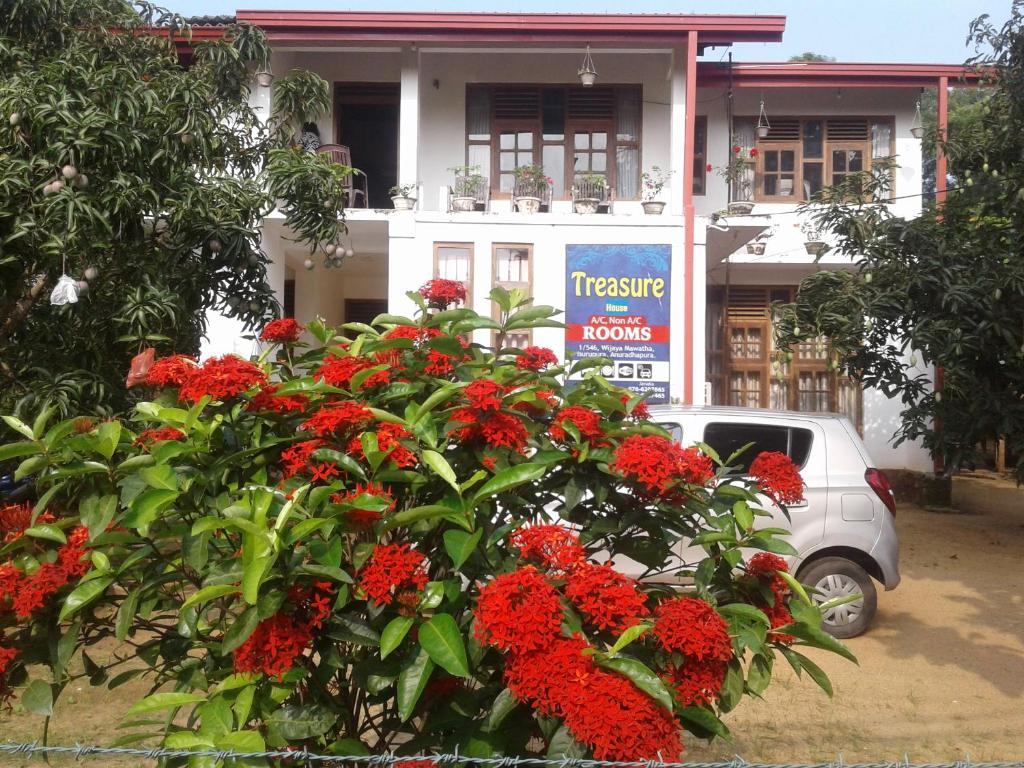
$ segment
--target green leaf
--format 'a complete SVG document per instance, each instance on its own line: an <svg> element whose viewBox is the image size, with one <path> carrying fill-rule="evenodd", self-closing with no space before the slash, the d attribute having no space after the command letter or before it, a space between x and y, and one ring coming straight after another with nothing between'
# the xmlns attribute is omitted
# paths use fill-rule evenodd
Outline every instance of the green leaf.
<svg viewBox="0 0 1024 768"><path fill-rule="evenodd" d="M426 650L421 648L415 656L404 666L399 675L397 685L397 694L398 712L402 722L407 721L411 716L427 684L434 668L434 664Z"/></svg>
<svg viewBox="0 0 1024 768"><path fill-rule="evenodd" d="M473 533L457 530L448 530L442 535L445 549L452 561L455 569L458 571L475 550L479 543L483 533L483 529L479 529Z"/></svg>
<svg viewBox="0 0 1024 768"><path fill-rule="evenodd" d="M276 735L288 741L299 741L318 737L327 732L337 720L337 716L324 706L317 704L308 704L304 705L285 705L271 713L267 721L268 728Z"/></svg>
<svg viewBox="0 0 1024 768"><path fill-rule="evenodd" d="M80 584L68 595L60 612L59 619L64 620L100 597L115 580L113 576L103 576Z"/></svg>
<svg viewBox="0 0 1024 768"><path fill-rule="evenodd" d="M41 445L31 442L18 442L0 446L0 462L19 457L33 455L41 453L43 449Z"/></svg>
<svg viewBox="0 0 1024 768"><path fill-rule="evenodd" d="M817 647L834 652L853 662L858 663L853 653L845 646L829 634L817 627L800 623L794 623L777 628L778 633L793 635L813 647Z"/></svg>
<svg viewBox="0 0 1024 768"><path fill-rule="evenodd" d="M754 514L748 503L741 499L734 504L732 510L737 524L742 531L749 532L753 526L754 518Z"/></svg>
<svg viewBox="0 0 1024 768"><path fill-rule="evenodd" d="M462 635L454 617L445 613L438 613L420 627L418 637L420 645L429 655L431 660L454 676L461 677L470 677L469 667Z"/></svg>
<svg viewBox="0 0 1024 768"><path fill-rule="evenodd" d="M608 652L608 656L614 656L621 650L629 645L635 640L651 629L652 625L648 623L641 622L626 629L617 639Z"/></svg>
<svg viewBox="0 0 1024 768"><path fill-rule="evenodd" d="M116 450L122 431L122 427L119 421L103 421L97 429L96 449L98 453L108 460L110 460Z"/></svg>
<svg viewBox="0 0 1024 768"><path fill-rule="evenodd" d="M622 657L602 659L597 662L600 666L608 668L620 673L629 679L641 690L649 695L662 706L672 712L673 706L673 697L660 677L644 664L638 660Z"/></svg>
<svg viewBox="0 0 1024 768"><path fill-rule="evenodd" d="M15 472L14 479L18 481L26 477L31 476L47 466L48 462L46 456L40 455L29 457L20 463Z"/></svg>
<svg viewBox="0 0 1024 768"><path fill-rule="evenodd" d="M179 495L178 491L160 488L151 488L142 492L131 502L129 514L124 519L125 526L131 528L142 528L152 523L163 509L175 501Z"/></svg>
<svg viewBox="0 0 1024 768"><path fill-rule="evenodd" d="M66 543L66 537L63 531L55 525L49 524L38 524L28 528L24 531L24 535L56 542L62 544Z"/></svg>
<svg viewBox="0 0 1024 768"><path fill-rule="evenodd" d="M776 573L789 585L791 589L805 605L812 605L813 603L801 583L794 578L790 573L781 570Z"/></svg>
<svg viewBox="0 0 1024 768"><path fill-rule="evenodd" d="M32 441L35 437L31 428L25 423L13 416L9 415L4 415L0 417L8 426L21 434L25 437Z"/></svg>
<svg viewBox="0 0 1024 768"><path fill-rule="evenodd" d="M790 648L785 648L783 652L796 672L806 671L811 678L816 682L829 697L833 697L833 689L831 683L826 674L820 667L806 656Z"/></svg>
<svg viewBox="0 0 1024 768"><path fill-rule="evenodd" d="M716 607L718 612L724 616L742 618L749 620L758 622L766 626L770 626L770 621L763 611L751 605L743 603L730 603Z"/></svg>
<svg viewBox="0 0 1024 768"><path fill-rule="evenodd" d="M744 687L744 678L738 662L734 661L729 664L719 695L719 705L722 712L728 712L735 708L742 698Z"/></svg>
<svg viewBox="0 0 1024 768"><path fill-rule="evenodd" d="M256 606L250 606L230 625L221 643L221 654L225 655L235 650L246 641L255 629L259 622L259 615Z"/></svg>
<svg viewBox="0 0 1024 768"><path fill-rule="evenodd" d="M384 659L400 646L414 622L413 617L400 616L395 618L386 625L381 634L380 639L380 659Z"/></svg>
<svg viewBox="0 0 1024 768"><path fill-rule="evenodd" d="M240 591L237 586L230 584L218 584L204 587L193 594L182 604L180 610L184 610L192 606L207 602L222 596L230 594L236 594Z"/></svg>
<svg viewBox="0 0 1024 768"><path fill-rule="evenodd" d="M178 487L177 478L173 467L163 464L144 468L138 473L146 483L154 488L161 488L167 490L176 491Z"/></svg>
<svg viewBox="0 0 1024 768"><path fill-rule="evenodd" d="M548 467L542 464L530 463L525 463L504 469L498 472L479 489L472 500L474 505L482 501L519 486L539 479L548 471Z"/></svg>
<svg viewBox="0 0 1024 768"><path fill-rule="evenodd" d="M117 640L122 641L126 638L131 627L136 614L140 596L140 591L138 589L130 591L118 609L115 630L115 636Z"/></svg>
<svg viewBox="0 0 1024 768"><path fill-rule="evenodd" d="M152 694L142 699L129 708L125 716L127 718L167 709L176 709L180 707L205 701L207 697L202 694L182 692L164 692Z"/></svg>
<svg viewBox="0 0 1024 768"><path fill-rule="evenodd" d="M573 758L584 758L587 752L586 747L575 740L568 728L563 723L551 738L546 756L550 759Z"/></svg>
<svg viewBox="0 0 1024 768"><path fill-rule="evenodd" d="M749 546L759 549L777 554L789 556L796 556L800 553L787 541L769 536L761 535L754 535L749 541Z"/></svg>
<svg viewBox="0 0 1024 768"><path fill-rule="evenodd" d="M83 500L79 507L80 516L82 521L89 529L90 538L94 538L105 531L116 513L118 505L118 497L112 493L101 497L91 496Z"/></svg>
<svg viewBox="0 0 1024 768"><path fill-rule="evenodd" d="M226 749L238 752L260 752L265 751L266 745L262 736L259 732L251 730L229 732L215 738L215 748L220 749Z"/></svg>
<svg viewBox="0 0 1024 768"><path fill-rule="evenodd" d="M51 717L53 709L53 694L52 685L39 679L30 682L23 692L20 701L26 711L45 717Z"/></svg>
<svg viewBox="0 0 1024 768"><path fill-rule="evenodd" d="M461 489L454 471L447 460L439 453L430 449L422 451L421 455L425 463L432 469L454 489L456 493L461 495Z"/></svg>
<svg viewBox="0 0 1024 768"><path fill-rule="evenodd" d="M679 709L677 715L684 724L695 726L691 729L698 738L709 738L714 735L723 738L729 737L729 730L721 720L712 712L702 707L694 706L688 706Z"/></svg>
<svg viewBox="0 0 1024 768"><path fill-rule="evenodd" d="M767 657L760 655L756 655L752 658L747 675L747 687L751 693L759 695L764 692L770 683L772 675L772 662L771 657Z"/></svg>
<svg viewBox="0 0 1024 768"><path fill-rule="evenodd" d="M510 689L504 688L494 700L487 715L486 730L493 731L500 727L509 714L520 704Z"/></svg>
<svg viewBox="0 0 1024 768"><path fill-rule="evenodd" d="M384 529L389 530L396 527L409 525L420 520L436 518L451 514L454 511L449 507L435 504L415 507L394 514L387 517L384 523Z"/></svg>

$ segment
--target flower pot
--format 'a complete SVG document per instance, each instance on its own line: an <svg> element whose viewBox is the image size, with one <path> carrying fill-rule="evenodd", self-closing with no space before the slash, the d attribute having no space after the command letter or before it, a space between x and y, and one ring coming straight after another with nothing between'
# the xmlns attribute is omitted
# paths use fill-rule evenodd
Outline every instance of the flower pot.
<svg viewBox="0 0 1024 768"><path fill-rule="evenodd" d="M758 138L766 138L768 135L770 130L770 126L761 125L763 126L758 126L756 130Z"/></svg>
<svg viewBox="0 0 1024 768"><path fill-rule="evenodd" d="M809 255L818 256L823 254L830 248L824 241L814 240L804 242L806 251Z"/></svg>
<svg viewBox="0 0 1024 768"><path fill-rule="evenodd" d="M588 72L584 71L579 73L580 80L583 87L591 87L595 84L597 76L597 72Z"/></svg>
<svg viewBox="0 0 1024 768"><path fill-rule="evenodd" d="M274 77L272 73L268 71L261 71L256 74L257 83L262 87L268 88L272 85Z"/></svg>
<svg viewBox="0 0 1024 768"><path fill-rule="evenodd" d="M456 196L452 198L452 210L458 212L469 212L474 210L477 202L476 198L472 196Z"/></svg>
<svg viewBox="0 0 1024 768"><path fill-rule="evenodd" d="M391 198L395 210L412 210L416 201L416 198L404 196L395 196Z"/></svg>
<svg viewBox="0 0 1024 768"><path fill-rule="evenodd" d="M746 253L753 255L764 255L766 244L762 242L754 242L746 244Z"/></svg>
<svg viewBox="0 0 1024 768"><path fill-rule="evenodd" d="M539 212L541 204L541 200L539 197L525 196L516 198L516 207L518 211L523 213L534 214Z"/></svg>
<svg viewBox="0 0 1024 768"><path fill-rule="evenodd" d="M659 215L663 213L666 203L661 201L642 201L642 206L645 214L652 215Z"/></svg>
<svg viewBox="0 0 1024 768"><path fill-rule="evenodd" d="M596 213L601 201L596 198L580 198L573 201L573 207L575 212L581 214L592 214Z"/></svg>
<svg viewBox="0 0 1024 768"><path fill-rule="evenodd" d="M747 201L736 201L729 203L728 208L729 214L736 215L744 215L749 214L753 211L754 203Z"/></svg>

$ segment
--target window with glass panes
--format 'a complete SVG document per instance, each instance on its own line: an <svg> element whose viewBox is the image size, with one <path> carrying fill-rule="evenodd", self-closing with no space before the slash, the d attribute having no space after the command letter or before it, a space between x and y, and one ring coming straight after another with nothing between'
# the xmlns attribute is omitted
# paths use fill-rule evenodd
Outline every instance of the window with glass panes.
<svg viewBox="0 0 1024 768"><path fill-rule="evenodd" d="M575 180L586 173L604 176L617 199L639 199L640 193L641 89L637 86L611 86L587 88L576 86L502 86L472 85L467 87L466 163L480 167L481 173L489 178L492 192L496 196L508 195L513 191L515 167L540 164L553 183L553 198L566 198Z"/></svg>
<svg viewBox="0 0 1024 768"><path fill-rule="evenodd" d="M765 202L800 202L809 200L825 186L840 184L849 175L874 169L886 172L888 192L892 193L892 177L886 162L894 154L893 137L893 117L858 117L804 118L772 116L768 136L754 139L752 146L757 148L755 167L753 200ZM756 118L735 118L734 124L736 135L753 135Z"/></svg>
<svg viewBox="0 0 1024 768"><path fill-rule="evenodd" d="M532 296L532 246L525 244L494 244L493 249L492 269L493 285L507 290L520 289L528 296ZM504 341L504 346L522 348L531 345L531 332L527 329L509 332ZM497 346L497 335L495 332L492 336L492 345ZM498 319L499 309L494 307L494 319Z"/></svg>
<svg viewBox="0 0 1024 768"><path fill-rule="evenodd" d="M474 252L472 243L434 243L434 278L461 281L466 287L467 300L465 306L470 309L473 303L472 296L473 261Z"/></svg>
<svg viewBox="0 0 1024 768"><path fill-rule="evenodd" d="M797 345L786 354L774 346L772 304L791 302L797 289L790 287L732 286L727 292L719 287L709 290L707 301L708 312L706 329L707 369L713 404L768 408L809 412L831 411L846 414L859 428L862 423L862 390L857 382L836 373L830 363L832 353L825 338L808 339Z"/></svg>

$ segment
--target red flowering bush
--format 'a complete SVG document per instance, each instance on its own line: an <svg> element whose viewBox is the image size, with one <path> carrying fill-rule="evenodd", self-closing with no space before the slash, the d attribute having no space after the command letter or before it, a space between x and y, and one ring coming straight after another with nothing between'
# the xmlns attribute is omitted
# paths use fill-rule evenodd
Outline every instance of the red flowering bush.
<svg viewBox="0 0 1024 768"><path fill-rule="evenodd" d="M465 284L459 281L443 279L433 279L419 289L419 293L426 301L428 306L437 309L445 309L453 304L466 302L466 289Z"/></svg>
<svg viewBox="0 0 1024 768"><path fill-rule="evenodd" d="M305 328L293 318L280 318L269 322L263 329L260 335L260 340L268 342L283 343L289 343L296 342Z"/></svg>
<svg viewBox="0 0 1024 768"><path fill-rule="evenodd" d="M495 289L496 319L459 307L459 287L434 282L409 296L419 309L414 317L385 316L387 324L353 333L309 323L310 345L252 362L231 356L199 362L177 354L156 361L145 375L153 398L122 419L6 420L22 439L0 448L0 459L35 485L32 503L0 508L0 696L19 696L32 711L47 712L72 679L75 652L88 650L89 679L100 686L121 657L133 658L132 672L162 690L125 709L132 735L176 748L400 752L468 750L487 756L554 752L616 760L677 759L685 730L702 737L728 734L719 716L766 687L778 651L797 668L811 669L799 646L845 649L820 631L820 610L781 575L785 562L764 552L743 563L746 550L789 552L785 540L750 523L762 492L792 499L794 481L780 461L761 456L752 481L729 475L698 449L679 446L649 416L642 398L608 384L586 360L559 366L550 350L502 348L511 331L555 325L553 308L533 307L516 293ZM287 344L295 329L279 320L261 335ZM498 349L467 343L476 329L495 333ZM672 556L688 544L704 555L686 566Z"/></svg>
<svg viewBox="0 0 1024 768"><path fill-rule="evenodd" d="M762 452L756 456L750 467L750 475L754 477L762 490L777 503L788 504L803 501L803 481L797 468L788 455L778 452Z"/></svg>

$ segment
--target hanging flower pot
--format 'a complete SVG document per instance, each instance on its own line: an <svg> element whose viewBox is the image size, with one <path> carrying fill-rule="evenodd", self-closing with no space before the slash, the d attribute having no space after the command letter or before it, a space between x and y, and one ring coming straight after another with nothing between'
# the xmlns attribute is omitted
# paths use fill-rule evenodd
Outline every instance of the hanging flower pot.
<svg viewBox="0 0 1024 768"><path fill-rule="evenodd" d="M757 134L758 138L762 139L767 138L770 130L770 126L764 125L757 127Z"/></svg>
<svg viewBox="0 0 1024 768"><path fill-rule="evenodd" d="M268 88L273 84L274 75L269 71L264 70L257 73L256 78L258 83L261 87Z"/></svg>
<svg viewBox="0 0 1024 768"><path fill-rule="evenodd" d="M809 240L805 242L805 248L807 253L817 257L822 255L829 250L828 244L823 241L817 240Z"/></svg>
<svg viewBox="0 0 1024 768"><path fill-rule="evenodd" d="M759 256L764 254L766 246L766 243L762 242L754 242L746 244L746 253Z"/></svg>

